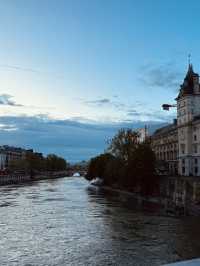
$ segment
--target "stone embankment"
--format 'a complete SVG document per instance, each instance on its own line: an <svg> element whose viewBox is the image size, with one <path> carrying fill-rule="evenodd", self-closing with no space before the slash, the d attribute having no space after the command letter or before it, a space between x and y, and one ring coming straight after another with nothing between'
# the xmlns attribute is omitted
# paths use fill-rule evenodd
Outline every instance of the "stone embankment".
<svg viewBox="0 0 200 266"><path fill-rule="evenodd" d="M4 175L0 176L0 185L6 185L19 183L31 181L31 179L30 175Z"/></svg>
<svg viewBox="0 0 200 266"><path fill-rule="evenodd" d="M0 185L5 185L22 183L34 181L46 179L54 179L68 176L67 172L65 171L58 171L54 172L43 172L33 176L32 178L30 175L15 174L7 175L1 175L0 178Z"/></svg>
<svg viewBox="0 0 200 266"><path fill-rule="evenodd" d="M143 196L138 193L135 193L119 189L114 188L107 186L100 186L102 190L107 191L118 196L121 201L128 204L132 204L132 206L144 207L142 208L144 209L158 211L162 211L165 213L167 209L168 202L166 198L146 196Z"/></svg>
<svg viewBox="0 0 200 266"><path fill-rule="evenodd" d="M114 188L109 186L105 186L97 185L93 184L97 187L103 191L107 192L118 197L125 205L134 207L135 208L141 209L149 211L158 212L163 215L172 216L177 216L189 214L190 215L200 215L200 213L196 213L196 214L191 213L191 208L189 205L187 209L182 206L177 206L173 201L173 200L168 197L152 196L144 196L139 193L130 192L119 188Z"/></svg>
<svg viewBox="0 0 200 266"><path fill-rule="evenodd" d="M133 206L141 206L144 208L155 210L160 210L160 212L165 214L174 216L181 215L185 215L200 216L200 180L196 177L180 177L182 176L174 177L170 177L166 176L164 177L160 177L159 192L159 196L144 196L139 193L137 193L126 191L118 187L110 186L112 187L98 185L104 190L110 191L111 193L115 193L120 199L122 201L127 202L131 202ZM98 186L96 182L90 184Z"/></svg>

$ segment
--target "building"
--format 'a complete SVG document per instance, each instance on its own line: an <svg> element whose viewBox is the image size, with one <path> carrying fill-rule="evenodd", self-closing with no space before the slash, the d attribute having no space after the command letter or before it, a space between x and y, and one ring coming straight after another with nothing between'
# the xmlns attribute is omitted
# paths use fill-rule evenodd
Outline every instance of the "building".
<svg viewBox="0 0 200 266"><path fill-rule="evenodd" d="M182 176L200 176L200 90L199 75L193 71L193 68L191 64L189 64L188 70L180 89L178 96L176 99L177 103L177 120L174 121L174 124L156 130L152 137L152 147L155 152L157 159L166 163L168 170L170 174L175 174L177 173Z"/></svg>
<svg viewBox="0 0 200 266"><path fill-rule="evenodd" d="M138 136L138 141L141 143L145 141L148 137L149 135L148 130L146 125L144 128L141 128L137 130Z"/></svg>
<svg viewBox="0 0 200 266"><path fill-rule="evenodd" d="M11 161L21 160L25 159L26 155L26 150L21 148L9 146L7 145L2 145L4 146L0 146L0 166L1 170L3 170L9 167Z"/></svg>
<svg viewBox="0 0 200 266"><path fill-rule="evenodd" d="M22 148L9 146L7 145L2 145L4 146L0 146L0 170L4 170L8 168L9 168L11 162L19 160L23 160L26 159L27 155L33 154L38 157L41 158L43 157L42 153L39 153L35 152L31 149L27 150Z"/></svg>
<svg viewBox="0 0 200 266"><path fill-rule="evenodd" d="M7 157L5 153L1 153L0 151L0 170L4 170L6 167L6 165Z"/></svg>
<svg viewBox="0 0 200 266"><path fill-rule="evenodd" d="M155 131L154 135L152 137L152 147L155 153L157 159L159 163L159 167L161 171L170 173L173 175L177 175L178 173L178 137L177 126L177 122L178 121L174 120L174 123L170 125L161 128Z"/></svg>

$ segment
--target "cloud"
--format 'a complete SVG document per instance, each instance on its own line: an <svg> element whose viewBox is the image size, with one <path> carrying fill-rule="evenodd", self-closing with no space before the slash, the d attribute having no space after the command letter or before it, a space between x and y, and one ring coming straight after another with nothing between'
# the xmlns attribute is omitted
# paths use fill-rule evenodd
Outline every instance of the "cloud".
<svg viewBox="0 0 200 266"><path fill-rule="evenodd" d="M29 72L35 74L44 75L48 75L48 77L51 77L55 79L55 78L62 79L64 78L64 75L60 73L52 72L50 72L42 71L38 69L25 67L17 65L0 64L0 69L7 69L12 71L16 71Z"/></svg>
<svg viewBox="0 0 200 266"><path fill-rule="evenodd" d="M100 99L91 100L87 101L89 100L82 100L82 104L83 103L89 106L94 107L102 107L102 106L106 107L115 108L119 110L122 110L126 108L126 104L123 103L119 101L110 99L108 98L98 98ZM114 98L116 98L115 95Z"/></svg>
<svg viewBox="0 0 200 266"><path fill-rule="evenodd" d="M0 131L15 131L18 129L14 126L16 125L8 124L0 124Z"/></svg>
<svg viewBox="0 0 200 266"><path fill-rule="evenodd" d="M140 81L151 87L155 87L171 89L177 91L179 88L180 82L183 75L183 73L177 70L176 66L172 63L168 63L164 64L155 66L149 64L142 67L140 71L142 74L140 77Z"/></svg>
<svg viewBox="0 0 200 266"><path fill-rule="evenodd" d="M163 122L163 123L172 121L175 116L175 114L173 113L166 113L166 111L154 110L149 110L140 112L134 109L130 109L129 111L128 109L127 115L128 117L132 117L133 120L140 120L153 121Z"/></svg>
<svg viewBox="0 0 200 266"><path fill-rule="evenodd" d="M119 123L104 123L80 122L76 119L56 120L44 115L38 116L4 116L0 117L0 146L5 144L27 148L32 148L37 151L43 152L44 154L55 153L66 158L69 162L74 162L86 159L86 160L104 151L106 147L106 142L121 128L138 128L142 127L146 124L150 125L150 130L156 129L163 124L155 121L151 121L147 122L143 121L132 122L132 120L125 120ZM83 117L81 121L85 121Z"/></svg>
<svg viewBox="0 0 200 266"><path fill-rule="evenodd" d="M89 105L100 106L107 105L111 104L111 100L107 98L103 98L101 99L86 101L83 102Z"/></svg>
<svg viewBox="0 0 200 266"><path fill-rule="evenodd" d="M12 100L13 96L8 94L1 94L0 97L0 105L5 105L19 107L24 105L18 104L14 101Z"/></svg>

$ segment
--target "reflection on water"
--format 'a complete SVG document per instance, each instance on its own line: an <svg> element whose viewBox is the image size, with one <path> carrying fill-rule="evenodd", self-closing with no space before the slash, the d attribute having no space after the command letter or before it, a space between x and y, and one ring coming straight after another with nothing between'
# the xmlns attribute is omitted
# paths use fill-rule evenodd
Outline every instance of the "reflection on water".
<svg viewBox="0 0 200 266"><path fill-rule="evenodd" d="M117 197L105 194L95 188L89 187L87 181L81 178L66 178L62 179L37 182L24 185L0 187L0 210L1 214L0 221L0 265L113 265L160 265L168 262L200 256L200 231L199 227L200 219L189 217L179 219L161 216L156 214L139 211L133 208L124 207Z"/></svg>

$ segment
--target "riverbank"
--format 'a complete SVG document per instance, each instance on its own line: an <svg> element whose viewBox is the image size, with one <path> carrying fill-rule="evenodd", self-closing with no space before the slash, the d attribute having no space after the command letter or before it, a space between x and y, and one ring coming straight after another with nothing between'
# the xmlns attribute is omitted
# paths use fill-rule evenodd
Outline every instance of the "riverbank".
<svg viewBox="0 0 200 266"><path fill-rule="evenodd" d="M149 210L154 212L158 212L163 215L174 216L181 216L185 215L194 216L200 216L200 211L199 206L192 203L185 202L184 204L178 204L174 201L174 197L170 197L166 194L165 196L154 196L150 195L146 196L139 194L141 193L136 193L125 190L122 188L117 188L110 186L106 186L104 185L92 184L98 187L103 191L108 192L119 197L120 200L126 204L134 206L134 208L141 208L144 210Z"/></svg>
<svg viewBox="0 0 200 266"><path fill-rule="evenodd" d="M153 209L161 209L164 213L172 215L181 215L200 216L200 181L197 177L169 176L160 176L156 194L145 196L138 192L127 190L123 187L120 187L116 184L108 186L104 186L102 183L100 184L94 182L95 185L100 185L102 184L102 189L107 190L113 193L118 193L122 200L126 200L134 199L138 205L145 207L149 206Z"/></svg>
<svg viewBox="0 0 200 266"><path fill-rule="evenodd" d="M114 188L110 186L98 185L94 185L98 187L103 191L108 192L114 195L117 195L122 202L130 204L134 204L135 207L137 207L153 211L158 211L163 213L164 214L165 214L170 211L169 210L168 207L169 203L167 198L158 197L148 196L143 196L138 193L127 191L121 188Z"/></svg>
<svg viewBox="0 0 200 266"><path fill-rule="evenodd" d="M41 180L50 179L54 179L68 176L68 172L66 171L57 171L55 172L42 172L33 176L29 175L16 174L6 175L1 175L0 178L0 186L14 184L30 182Z"/></svg>

